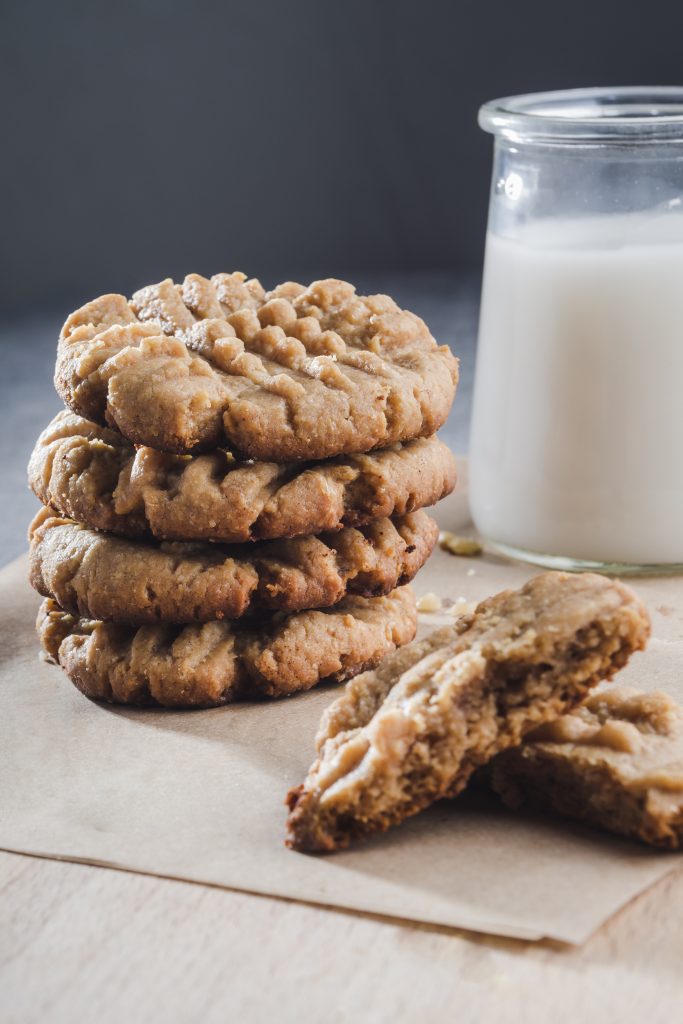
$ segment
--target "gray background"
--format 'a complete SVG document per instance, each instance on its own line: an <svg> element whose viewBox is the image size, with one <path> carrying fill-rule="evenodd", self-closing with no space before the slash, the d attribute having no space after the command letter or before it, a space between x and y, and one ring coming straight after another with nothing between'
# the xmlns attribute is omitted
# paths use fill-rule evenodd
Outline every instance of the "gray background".
<svg viewBox="0 0 683 1024"><path fill-rule="evenodd" d="M463 361L463 381L446 437L456 449L466 448L481 258L490 167L490 139L476 127L476 107L489 97L521 91L603 84L675 84L682 78L683 2L578 0L564 6L541 0L478 2L359 0L260 0L256 2L152 0L14 0L0 3L0 94L4 144L0 170L2 273L0 277L0 402L4 513L0 520L0 562L24 548L24 529L36 502L25 491L24 467L36 435L59 405L51 386L56 334L69 309L103 291L128 291L166 276L240 268L271 285L283 277L348 276L363 289L387 290L426 318L438 340L450 342Z"/></svg>

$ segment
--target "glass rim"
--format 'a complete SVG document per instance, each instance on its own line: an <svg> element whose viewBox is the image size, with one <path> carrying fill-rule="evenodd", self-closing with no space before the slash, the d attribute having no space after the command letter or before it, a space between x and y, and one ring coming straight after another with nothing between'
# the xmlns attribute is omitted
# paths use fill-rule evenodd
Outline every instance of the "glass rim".
<svg viewBox="0 0 683 1024"><path fill-rule="evenodd" d="M516 141L622 143L683 142L683 86L629 86L574 89L514 95L491 100L480 107L478 121L485 131Z"/></svg>

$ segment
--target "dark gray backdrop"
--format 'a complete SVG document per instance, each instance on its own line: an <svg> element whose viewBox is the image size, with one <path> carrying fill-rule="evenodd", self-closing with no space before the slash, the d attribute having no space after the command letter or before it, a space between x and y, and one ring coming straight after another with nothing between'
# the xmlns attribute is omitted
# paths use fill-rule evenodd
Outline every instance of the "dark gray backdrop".
<svg viewBox="0 0 683 1024"><path fill-rule="evenodd" d="M213 0L3 0L0 40L0 100L5 108L0 193L5 201L1 239L0 307L6 312L67 307L105 290L126 290L167 275L241 268L272 284L278 276L477 266L481 256L491 144L476 126L476 108L485 99L510 92L594 84L675 83L683 78L683 3L679 0L554 3L550 0L472 2L360 0L258 0L243 3Z"/></svg>

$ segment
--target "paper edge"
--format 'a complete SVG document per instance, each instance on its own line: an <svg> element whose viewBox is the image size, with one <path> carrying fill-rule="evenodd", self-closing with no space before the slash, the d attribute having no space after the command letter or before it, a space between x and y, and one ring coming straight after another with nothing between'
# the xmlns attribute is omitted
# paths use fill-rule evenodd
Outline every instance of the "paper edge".
<svg viewBox="0 0 683 1024"><path fill-rule="evenodd" d="M672 864L667 871L616 905L602 921L579 931L559 934L536 928L512 927L491 917L485 924L480 920L473 924L467 915L462 915L462 923L457 925L429 913L419 916L394 914L385 909L357 908L346 903L304 897L300 894L275 893L259 888L224 884L193 877L126 865L106 858L95 858L67 853L51 853L37 847L7 845L0 840L0 851L45 860L83 865L212 888L315 907L337 913L349 913L366 918L379 919L405 927L422 926L445 929L452 933L464 932L494 940L501 939L523 943L557 943L568 946L580 946L586 942L626 907L661 882L680 866Z"/></svg>

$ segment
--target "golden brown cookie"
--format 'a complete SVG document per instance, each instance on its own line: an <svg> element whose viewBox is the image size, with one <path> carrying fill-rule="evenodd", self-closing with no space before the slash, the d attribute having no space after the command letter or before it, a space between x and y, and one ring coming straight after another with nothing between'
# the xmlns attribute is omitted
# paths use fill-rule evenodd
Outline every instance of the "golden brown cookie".
<svg viewBox="0 0 683 1024"><path fill-rule="evenodd" d="M233 543L319 533L347 526L360 526L376 518L406 514L437 502L454 488L456 475L453 454L436 436L414 440L372 453L347 456L312 464L238 463L222 450L191 457L163 453L144 446L136 449L117 432L64 410L58 414L37 440L29 465L29 484L41 501L63 515L95 528L126 536L184 540L207 539Z"/></svg>
<svg viewBox="0 0 683 1024"><path fill-rule="evenodd" d="M642 693L628 687L614 686L598 692L573 712L535 730L522 745L495 758L491 765L491 783L507 805L516 809L523 805L590 822L599 827L667 849L679 849L683 844L683 709L663 692Z"/></svg>
<svg viewBox="0 0 683 1024"><path fill-rule="evenodd" d="M57 390L71 409L87 418L113 425L131 442L179 454L225 446L242 457L281 462L357 453L432 434L445 422L456 390L457 363L447 346L437 346L423 321L384 295L358 296L351 284L336 280L316 281L307 288L289 281L266 293L259 282L238 274L217 274L209 280L192 273L179 286L168 280L138 290L129 302L123 295L105 295L80 308L67 319L60 336L55 379Z"/></svg>
<svg viewBox="0 0 683 1024"><path fill-rule="evenodd" d="M332 606L348 595L380 596L411 580L430 554L438 538L438 526L422 510L400 518L374 520L361 529L348 528L327 534L229 547L204 542L182 543L133 541L98 532L42 509L31 526L30 582L41 595L54 598L64 610L78 616L139 625L152 622L185 623L238 618L263 610L293 611Z"/></svg>
<svg viewBox="0 0 683 1024"><path fill-rule="evenodd" d="M77 688L90 698L116 703L181 708L213 707L240 699L284 696L312 688L319 683L343 680L379 662L384 655L414 638L417 616L411 588L405 587L379 598L350 597L333 609L302 612L287 616L280 614L250 624L219 622L181 627L162 624L134 627L74 618L49 598L42 603L36 625L46 658L60 664Z"/></svg>
<svg viewBox="0 0 683 1024"><path fill-rule="evenodd" d="M465 787L474 770L505 749L518 744L533 727L564 714L584 698L592 685L609 677L626 663L631 653L643 647L649 634L649 617L639 600L622 584L594 574L573 575L553 572L537 576L518 591L506 591L479 604L474 612L386 659L377 670L358 676L324 715L317 738L318 756L303 784L289 793L288 845L298 850L327 851L345 847L354 839L392 826L444 796L455 796Z"/></svg>

